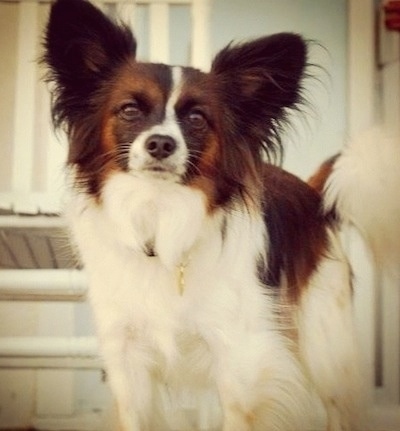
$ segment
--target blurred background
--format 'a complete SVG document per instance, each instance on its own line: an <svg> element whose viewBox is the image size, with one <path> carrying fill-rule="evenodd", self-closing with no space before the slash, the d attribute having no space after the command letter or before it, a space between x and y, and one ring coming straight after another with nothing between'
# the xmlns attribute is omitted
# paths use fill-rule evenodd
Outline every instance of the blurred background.
<svg viewBox="0 0 400 431"><path fill-rule="evenodd" d="M63 167L66 153L66 142L62 133L54 134L51 127L49 90L43 80L45 72L38 63L41 53L41 39L51 2L38 0L0 0L0 429L87 430L110 430L112 404L101 362L98 357L90 311L86 301L85 276L68 242L63 219L59 216L65 191ZM296 32L311 40L310 63L320 66L310 68L315 78L306 81L306 93L309 103L302 115L293 115L292 126L285 137L285 154L284 167L306 180L324 159L338 152L350 138L377 123L397 133L400 119L400 43L396 19L389 23L383 7L388 3L375 0L154 0L122 1L94 1L109 15L122 17L132 28L138 40L139 59L194 66L207 70L213 55L231 41L240 41L280 31ZM398 430L400 426L400 304L398 280L372 267L368 256L358 238L349 233L347 239L361 276L356 281L356 309L371 405L371 423L379 424L379 430Z"/></svg>

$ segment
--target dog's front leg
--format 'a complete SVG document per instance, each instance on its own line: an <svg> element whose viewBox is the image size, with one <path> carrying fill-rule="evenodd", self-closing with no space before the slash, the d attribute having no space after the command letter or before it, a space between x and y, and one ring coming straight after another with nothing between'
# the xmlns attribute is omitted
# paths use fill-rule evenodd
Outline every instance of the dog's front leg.
<svg viewBox="0 0 400 431"><path fill-rule="evenodd" d="M250 411L246 411L245 409L237 399L228 395L227 389L222 391L224 395L221 399L221 403L223 410L223 431L249 431L253 429L252 425L253 419L253 415Z"/></svg>
<svg viewBox="0 0 400 431"><path fill-rule="evenodd" d="M216 369L216 378L223 415L223 431L253 431L257 430L270 431L296 430L307 429L304 425L308 395L305 386L303 376L294 357L278 334L274 333L267 334L243 334L243 338L236 344L230 346L226 344L218 353L218 365Z"/></svg>
<svg viewBox="0 0 400 431"><path fill-rule="evenodd" d="M246 353L241 348L240 343L236 344L226 343L221 340L212 346L215 348L216 380L222 411L222 416L223 424L222 431L249 431L253 430L254 411L255 406L253 402L256 389L254 383L255 371L253 367L247 367Z"/></svg>
<svg viewBox="0 0 400 431"><path fill-rule="evenodd" d="M219 376L217 379L217 383L223 418L223 426L222 431L250 431L254 430L254 422L256 414L256 405L254 402L254 395L257 389L253 383L249 381L249 375L242 367L231 367L227 364L225 364L224 370L219 372Z"/></svg>
<svg viewBox="0 0 400 431"><path fill-rule="evenodd" d="M120 431L149 431L149 422L152 399L152 386L148 367L142 351L139 346L135 346L135 342L131 338L126 335L118 335L101 337L101 344L103 356L105 361L107 374L112 392L116 402L118 411Z"/></svg>

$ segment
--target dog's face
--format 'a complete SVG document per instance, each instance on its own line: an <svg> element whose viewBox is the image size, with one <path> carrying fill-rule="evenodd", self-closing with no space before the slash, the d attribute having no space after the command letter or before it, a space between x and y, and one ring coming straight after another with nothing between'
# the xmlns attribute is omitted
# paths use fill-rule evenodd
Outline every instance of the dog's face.
<svg viewBox="0 0 400 431"><path fill-rule="evenodd" d="M217 114L216 109L210 100L206 100L205 95L210 93L212 84L205 74L193 69L128 61L121 67L110 91L106 110L103 117L105 134L103 141L104 151L113 153L112 160L117 163L118 168L133 175L189 183L200 171L203 175L208 168L215 165L214 159L219 151L214 125Z"/></svg>
<svg viewBox="0 0 400 431"><path fill-rule="evenodd" d="M252 196L259 185L259 166L265 149L268 156L280 150L279 130L281 124L286 118L286 109L295 107L301 101L300 88L306 62L306 45L298 35L280 34L225 48L215 57L209 74L192 68L140 62L135 59L136 41L127 27L117 25L85 0L58 0L52 8L45 40L45 60L50 70L50 80L56 83L53 113L56 125L66 124L70 143L68 163L75 168L76 182L85 192L100 197L102 185L113 172L121 171L131 175L177 182L202 189L207 196L211 207L225 204L237 196Z"/></svg>

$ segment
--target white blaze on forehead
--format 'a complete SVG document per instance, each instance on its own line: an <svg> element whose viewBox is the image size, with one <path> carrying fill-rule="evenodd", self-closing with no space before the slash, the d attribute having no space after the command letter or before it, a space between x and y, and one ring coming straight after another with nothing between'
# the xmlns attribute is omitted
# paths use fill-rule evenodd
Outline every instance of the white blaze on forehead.
<svg viewBox="0 0 400 431"><path fill-rule="evenodd" d="M177 102L180 96L183 85L183 69L180 67L171 67L172 82L171 89L165 108L165 117L161 123L157 124L142 132L135 140L132 144L130 151L129 166L133 171L139 171L146 168L147 164L154 161L145 148L146 140L153 135L161 135L171 137L176 143L176 151L163 162L174 167L174 175L177 176L183 175L186 169L186 165L188 154L187 147L176 115L175 108Z"/></svg>
<svg viewBox="0 0 400 431"><path fill-rule="evenodd" d="M172 80L172 85L171 92L167 101L166 108L166 119L171 119L175 117L175 106L178 99L180 95L183 83L183 74L182 67L175 66L171 68Z"/></svg>

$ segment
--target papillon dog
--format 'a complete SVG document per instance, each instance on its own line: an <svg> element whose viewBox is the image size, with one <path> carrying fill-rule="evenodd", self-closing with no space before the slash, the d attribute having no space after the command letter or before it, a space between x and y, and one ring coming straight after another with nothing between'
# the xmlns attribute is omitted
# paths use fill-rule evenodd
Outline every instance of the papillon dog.
<svg viewBox="0 0 400 431"><path fill-rule="evenodd" d="M303 81L307 75L307 42L298 34L282 33L239 44L231 44L217 54L208 73L191 68L138 61L135 56L136 41L128 27L109 18L86 0L58 0L53 4L45 36L45 61L53 87L53 119L56 127L63 126L69 138L68 171L73 184L66 217L89 279L89 295L95 318L100 347L123 431L210 430L237 431L282 431L306 429L313 410L310 393L317 393L326 410L327 431L355 431L359 429L360 382L356 336L353 323L351 270L337 233L340 227L334 194L330 194L330 209L324 208L324 192L337 160L329 161L309 185L273 164L282 148L281 133L287 122L290 110L301 109Z"/></svg>

